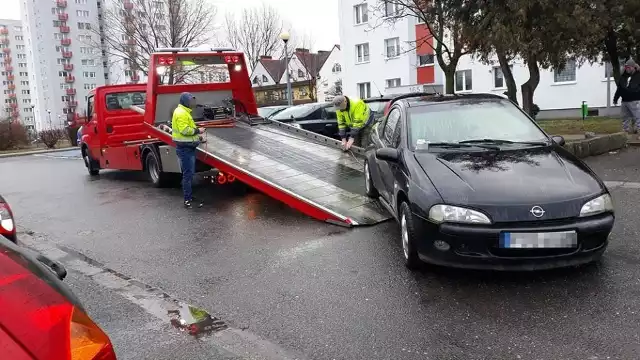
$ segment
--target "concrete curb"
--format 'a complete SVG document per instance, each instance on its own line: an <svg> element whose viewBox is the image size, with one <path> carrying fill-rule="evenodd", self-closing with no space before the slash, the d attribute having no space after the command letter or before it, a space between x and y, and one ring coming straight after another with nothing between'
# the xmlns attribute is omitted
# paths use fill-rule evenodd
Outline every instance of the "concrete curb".
<svg viewBox="0 0 640 360"><path fill-rule="evenodd" d="M618 150L627 146L628 140L628 135L624 132L617 133L605 135L600 135L593 138L565 142L564 148L578 157L581 158L603 154L614 150Z"/></svg>
<svg viewBox="0 0 640 360"><path fill-rule="evenodd" d="M5 158L23 156L24 156L47 153L52 153L72 150L74 149L78 149L78 147L75 147L71 146L71 147L52 149L37 150L20 152L8 153L0 154L0 158Z"/></svg>

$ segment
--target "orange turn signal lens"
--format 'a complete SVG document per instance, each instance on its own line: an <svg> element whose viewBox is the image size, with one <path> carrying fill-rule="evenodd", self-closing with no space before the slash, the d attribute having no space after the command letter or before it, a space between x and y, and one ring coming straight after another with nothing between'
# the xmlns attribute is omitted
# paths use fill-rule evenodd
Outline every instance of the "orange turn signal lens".
<svg viewBox="0 0 640 360"><path fill-rule="evenodd" d="M80 309L74 307L72 315L70 328L71 340L71 360L117 360L110 339L98 325L94 323L92 319Z"/></svg>

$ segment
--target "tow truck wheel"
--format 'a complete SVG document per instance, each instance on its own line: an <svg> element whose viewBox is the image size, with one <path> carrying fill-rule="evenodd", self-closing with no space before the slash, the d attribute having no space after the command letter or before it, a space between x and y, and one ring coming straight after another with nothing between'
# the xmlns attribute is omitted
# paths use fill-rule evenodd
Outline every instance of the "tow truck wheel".
<svg viewBox="0 0 640 360"><path fill-rule="evenodd" d="M368 161L365 161L364 166L365 185L366 195L371 198L378 198L379 196L378 192L373 183L370 170Z"/></svg>
<svg viewBox="0 0 640 360"><path fill-rule="evenodd" d="M178 174L174 174L163 172L160 168L160 161L157 156L155 152L149 151L145 158L145 167L150 180L154 187L168 187L172 186L176 183L175 179L179 177Z"/></svg>
<svg viewBox="0 0 640 360"><path fill-rule="evenodd" d="M82 148L82 155L85 165L86 166L88 171L91 176L95 176L99 174L100 167L98 162L92 159L88 152L86 148Z"/></svg>

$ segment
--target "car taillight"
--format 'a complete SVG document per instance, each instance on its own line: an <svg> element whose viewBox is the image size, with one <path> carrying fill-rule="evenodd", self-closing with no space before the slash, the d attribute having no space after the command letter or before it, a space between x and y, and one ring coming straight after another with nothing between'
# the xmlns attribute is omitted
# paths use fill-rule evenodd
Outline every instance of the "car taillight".
<svg viewBox="0 0 640 360"><path fill-rule="evenodd" d="M107 335L90 318L83 310L72 303L43 279L37 276L26 267L21 265L23 259L12 252L0 252L0 322L2 330L9 335L8 339L14 341L32 355L28 358L41 359L70 360L116 360L114 349ZM3 353L0 359L4 359Z"/></svg>
<svg viewBox="0 0 640 360"><path fill-rule="evenodd" d="M12 237L15 236L16 230L12 212L8 204L0 202L0 234L7 235Z"/></svg>
<svg viewBox="0 0 640 360"><path fill-rule="evenodd" d="M74 308L72 313L70 330L71 336L71 360L116 360L116 356L109 338L102 330L99 326L94 323L81 309Z"/></svg>

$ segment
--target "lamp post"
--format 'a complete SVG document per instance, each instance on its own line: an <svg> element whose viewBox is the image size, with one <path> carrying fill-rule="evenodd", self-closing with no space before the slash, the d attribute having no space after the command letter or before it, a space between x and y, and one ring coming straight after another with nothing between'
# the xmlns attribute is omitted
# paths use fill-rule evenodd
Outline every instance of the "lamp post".
<svg viewBox="0 0 640 360"><path fill-rule="evenodd" d="M51 110L49 109L47 109L48 117L49 126L49 130L52 130L52 125L51 114Z"/></svg>
<svg viewBox="0 0 640 360"><path fill-rule="evenodd" d="M287 86L287 95L288 105L291 106L293 105L292 93L290 77L289 69L288 65L289 63L288 50L287 46L290 38L290 34L285 31L280 34L280 39L284 42L285 60L285 66Z"/></svg>

